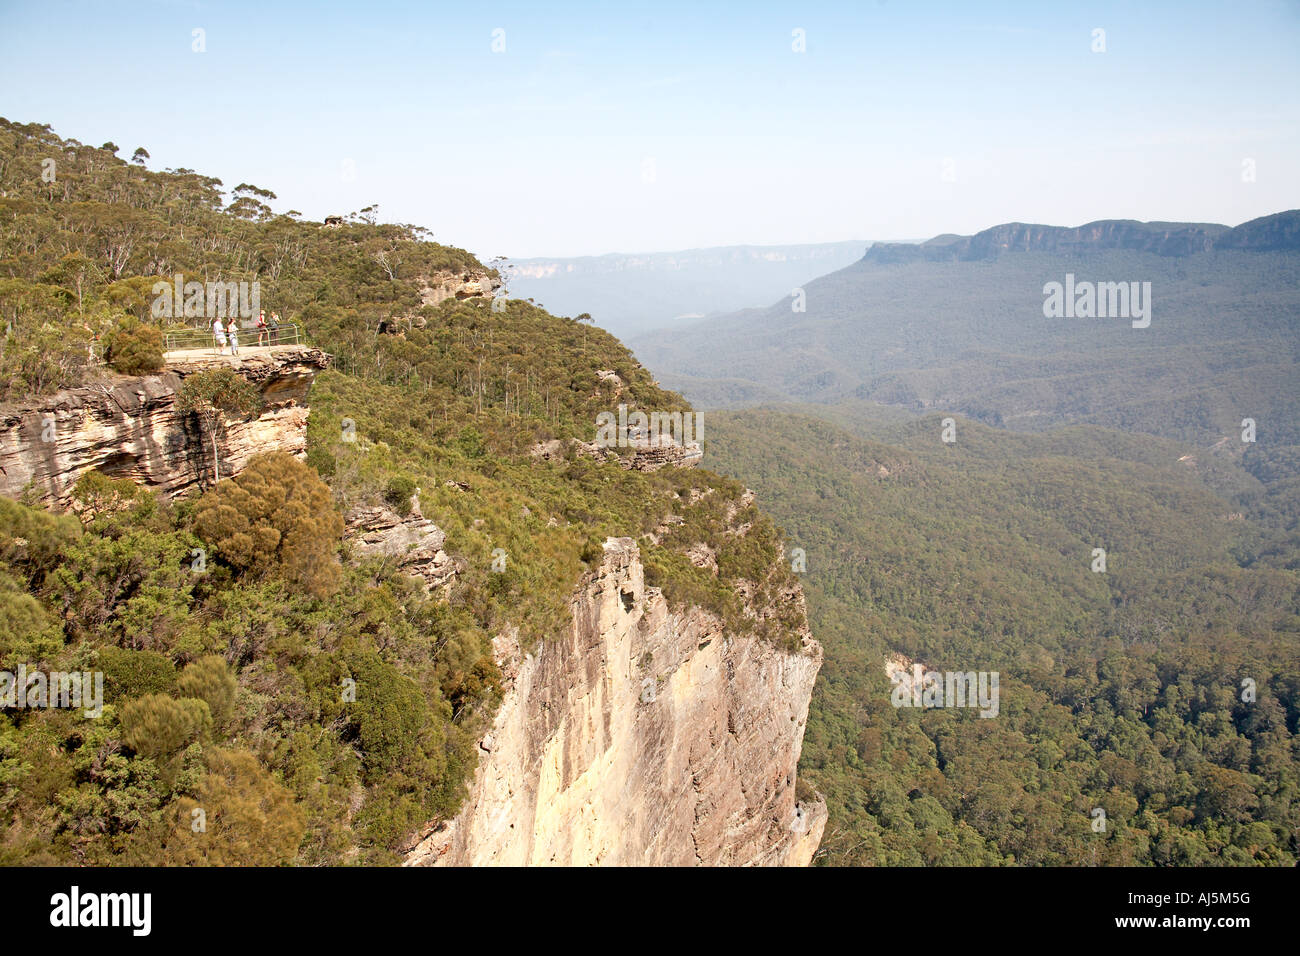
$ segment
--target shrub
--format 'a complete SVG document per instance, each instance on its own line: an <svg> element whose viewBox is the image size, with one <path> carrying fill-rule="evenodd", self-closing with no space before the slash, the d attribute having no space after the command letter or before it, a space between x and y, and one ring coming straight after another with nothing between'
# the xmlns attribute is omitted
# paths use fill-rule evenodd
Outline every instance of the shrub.
<svg viewBox="0 0 1300 956"><path fill-rule="evenodd" d="M331 594L337 587L341 571L337 554L343 530L343 521L334 506L330 490L310 468L287 453L275 452L254 457L242 473L211 488L200 501L195 514L195 531L221 559L242 573L278 576L319 598Z"/></svg>
<svg viewBox="0 0 1300 956"><path fill-rule="evenodd" d="M96 470L92 470L82 475L74 485L71 494L74 508L87 523L101 516L113 514L127 509L142 493L142 489L128 478L114 479Z"/></svg>
<svg viewBox="0 0 1300 956"><path fill-rule="evenodd" d="M120 721L123 732L123 741L137 753L157 760L171 756L190 744L207 735L212 725L211 713L205 701L189 698L177 700L160 694L149 694L142 698L129 702L123 706Z"/></svg>
<svg viewBox="0 0 1300 956"><path fill-rule="evenodd" d="M471 426L463 429L455 442L456 447L466 458L473 459L481 458L487 453L483 434L476 428Z"/></svg>
<svg viewBox="0 0 1300 956"><path fill-rule="evenodd" d="M176 673L170 659L162 654L147 650L130 650L109 645L98 649L97 667L104 673L106 699L113 701L142 697L148 695L170 695L176 688Z"/></svg>
<svg viewBox="0 0 1300 956"><path fill-rule="evenodd" d="M198 783L196 799L183 798L174 804L175 821L152 862L170 865L241 866L265 866L286 865L294 860L305 829L305 819L291 792L277 782L250 753L211 748L204 755L208 771ZM194 811L201 811L205 826L196 832L192 823L200 817Z"/></svg>
<svg viewBox="0 0 1300 956"><path fill-rule="evenodd" d="M126 318L107 336L105 344L105 361L116 371L129 375L149 374L161 370L164 365L161 334L157 329L134 318Z"/></svg>
<svg viewBox="0 0 1300 956"><path fill-rule="evenodd" d="M18 582L9 575L0 570L0 659L12 667L16 661L47 661L62 649L64 643L62 630L36 599L22 590Z"/></svg>
<svg viewBox="0 0 1300 956"><path fill-rule="evenodd" d="M28 573L30 583L39 583L45 574L58 566L69 548L80 536L82 529L77 519L71 516L57 516L0 496L0 559L22 569Z"/></svg>
<svg viewBox="0 0 1300 956"><path fill-rule="evenodd" d="M207 703L216 726L223 726L232 713L237 687L236 680L223 657L211 655L190 663L178 679L178 691L183 697L200 699Z"/></svg>
<svg viewBox="0 0 1300 956"><path fill-rule="evenodd" d="M384 493L384 497L393 510L405 518L412 510L411 500L416 488L414 481L405 476L399 475L391 478Z"/></svg>
<svg viewBox="0 0 1300 956"><path fill-rule="evenodd" d="M367 779L372 782L403 768L410 772L410 761L421 751L421 736L428 719L428 712L424 698L418 686L410 679L372 653L361 653L353 660L351 669L356 682L356 701L349 706L362 753L363 768Z"/></svg>

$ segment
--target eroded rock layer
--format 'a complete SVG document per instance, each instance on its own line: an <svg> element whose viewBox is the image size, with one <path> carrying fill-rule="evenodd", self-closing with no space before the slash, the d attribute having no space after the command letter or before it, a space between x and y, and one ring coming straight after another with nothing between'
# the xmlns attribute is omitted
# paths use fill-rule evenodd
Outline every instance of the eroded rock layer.
<svg viewBox="0 0 1300 956"><path fill-rule="evenodd" d="M114 478L125 478L174 496L197 484L210 482L213 466L210 436L200 433L197 420L176 410L176 395L185 376L209 368L231 366L261 389L264 408L254 419L229 421L217 441L221 477L237 473L252 455L267 451L306 452L307 394L317 372L328 365L329 357L319 350L301 345L259 350L238 358L198 354L170 362L161 374L137 377L114 376L99 384L61 391L46 397L0 407L0 495L19 497L29 485L40 497L66 507L72 486L83 473L96 469Z"/></svg>

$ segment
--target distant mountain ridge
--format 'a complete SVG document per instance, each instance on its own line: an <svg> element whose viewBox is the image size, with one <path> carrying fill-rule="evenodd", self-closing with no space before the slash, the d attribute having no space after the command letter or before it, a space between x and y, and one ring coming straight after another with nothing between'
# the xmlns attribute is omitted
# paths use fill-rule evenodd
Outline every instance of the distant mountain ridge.
<svg viewBox="0 0 1300 956"><path fill-rule="evenodd" d="M756 245L741 245L646 253L612 253L593 256L567 257L535 257L509 260L509 267L514 275L523 278L547 278L562 274L587 273L611 273L627 271L653 271L672 272L707 266L719 266L739 262L783 262L816 260L837 257L846 247L864 250L872 243L862 240L851 240L842 242L770 246Z"/></svg>
<svg viewBox="0 0 1300 956"><path fill-rule="evenodd" d="M866 253L865 260L885 264L921 261L958 261L989 260L1008 252L1043 252L1064 253L1111 249L1151 252L1163 256L1184 256L1216 249L1242 249L1259 251L1300 250L1300 210L1290 210L1252 220L1235 227L1210 223L1142 222L1131 220L1099 220L1075 228L1014 222L997 225L970 236L946 234L919 244L875 243Z"/></svg>
<svg viewBox="0 0 1300 956"><path fill-rule="evenodd" d="M875 245L856 263L802 285L800 298L787 293L767 307L712 317L632 339L633 350L664 384L685 394L697 407L736 407L758 403L877 404L918 412L943 409L1007 428L1041 430L1064 424L1090 424L1154 433L1209 447L1250 417L1271 423L1267 442L1300 446L1295 385L1300 349L1300 210L1253 219L1234 228L1214 224L1101 221L1074 228L1006 223L969 236L943 235L919 244ZM1073 274L1084 280L1150 283L1154 304L1150 329L1135 329L1124 319L1051 319L1044 314L1045 285Z"/></svg>

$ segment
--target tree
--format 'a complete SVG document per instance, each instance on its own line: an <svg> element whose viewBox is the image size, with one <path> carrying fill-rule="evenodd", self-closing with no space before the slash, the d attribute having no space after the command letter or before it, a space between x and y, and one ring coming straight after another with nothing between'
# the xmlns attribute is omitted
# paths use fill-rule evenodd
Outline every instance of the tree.
<svg viewBox="0 0 1300 956"><path fill-rule="evenodd" d="M214 461L214 484L220 480L219 465L218 436L224 428L225 415L248 416L260 410L262 402L260 390L228 367L200 372L185 378L178 395L177 405L181 412L197 414L211 438Z"/></svg>
<svg viewBox="0 0 1300 956"><path fill-rule="evenodd" d="M158 329L145 324L134 318L126 318L106 337L105 361L116 371L129 375L142 375L160 371L165 364L161 334Z"/></svg>
<svg viewBox="0 0 1300 956"><path fill-rule="evenodd" d="M239 475L213 487L200 499L195 516L195 531L223 560L242 573L276 575L307 590L311 595L324 597L336 589L340 574L338 551L344 524L334 505L330 490L312 469L287 453L273 452L254 457Z"/></svg>
<svg viewBox="0 0 1300 956"><path fill-rule="evenodd" d="M84 316L86 295L92 286L102 283L103 273L94 261L79 251L74 251L63 256L58 263L41 277L43 281L61 286L76 294L78 314Z"/></svg>
<svg viewBox="0 0 1300 956"><path fill-rule="evenodd" d="M103 516L112 515L128 509L143 492L140 486L128 478L114 479L97 470L92 470L83 474L74 485L71 492L73 508L84 523L88 524Z"/></svg>
<svg viewBox="0 0 1300 956"><path fill-rule="evenodd" d="M121 311L143 321L149 317L154 296L152 289L159 278L155 276L131 276L116 281L106 286L102 293L103 298L116 311Z"/></svg>

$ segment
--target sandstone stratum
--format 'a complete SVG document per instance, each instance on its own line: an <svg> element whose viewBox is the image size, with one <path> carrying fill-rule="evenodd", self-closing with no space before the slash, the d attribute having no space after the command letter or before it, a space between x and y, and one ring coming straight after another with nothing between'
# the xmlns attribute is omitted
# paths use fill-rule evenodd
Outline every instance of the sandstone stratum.
<svg viewBox="0 0 1300 956"><path fill-rule="evenodd" d="M211 368L230 367L259 387L264 408L254 418L229 420L218 440L222 476L237 474L254 454L281 450L300 457L306 451L307 396L316 374L330 364L330 357L319 349L302 345L249 350L239 357L220 356L198 349L171 355L164 370L157 374L135 377L107 373L103 381L24 402L0 405L0 494L17 499L30 486L39 498L67 507L73 485L84 474L96 470L113 478L124 478L174 497L211 480L210 436L199 436L196 422L175 407L178 393L184 377Z"/></svg>

